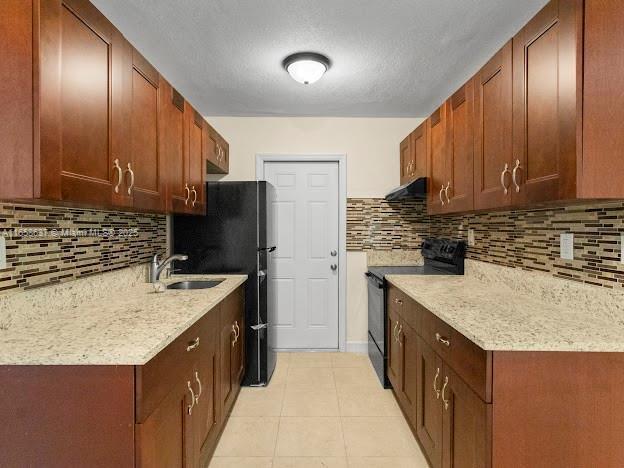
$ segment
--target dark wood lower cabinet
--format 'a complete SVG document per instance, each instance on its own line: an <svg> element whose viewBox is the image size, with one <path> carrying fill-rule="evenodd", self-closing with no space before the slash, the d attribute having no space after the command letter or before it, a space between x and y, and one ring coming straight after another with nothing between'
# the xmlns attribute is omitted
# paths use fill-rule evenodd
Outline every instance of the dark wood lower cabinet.
<svg viewBox="0 0 624 468"><path fill-rule="evenodd" d="M208 465L239 391L244 369L243 332L244 302L243 287L239 287L147 363L140 366L0 366L0 466L21 467L36 466L57 467L80 466L172 468L194 468ZM227 328L232 331L223 343L218 330ZM222 398L225 388L229 392Z"/></svg>
<svg viewBox="0 0 624 468"><path fill-rule="evenodd" d="M418 338L417 358L415 363L409 363L417 369L417 401L415 430L422 448L432 467L437 468L442 465L442 408L440 400L443 376L443 367L441 358L434 352L424 340Z"/></svg>
<svg viewBox="0 0 624 468"><path fill-rule="evenodd" d="M389 361L388 370L396 399L432 468L621 468L624 464L624 400L620 394L624 384L624 353L574 352L484 351L390 284L387 296L388 326Z"/></svg>
<svg viewBox="0 0 624 468"><path fill-rule="evenodd" d="M491 468L491 457L488 451L489 417L488 413L491 406L482 401L463 381L451 368L445 365L444 370L445 382L441 395L443 410L442 429L442 468Z"/></svg>

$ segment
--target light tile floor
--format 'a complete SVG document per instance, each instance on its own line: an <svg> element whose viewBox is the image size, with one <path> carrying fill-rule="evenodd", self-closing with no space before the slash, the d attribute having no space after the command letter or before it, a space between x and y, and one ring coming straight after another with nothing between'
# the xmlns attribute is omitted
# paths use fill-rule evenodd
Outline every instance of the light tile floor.
<svg viewBox="0 0 624 468"><path fill-rule="evenodd" d="M427 464L390 390L382 389L366 355L347 353L280 353L274 375L269 386L265 388L242 388L210 465L211 468L237 467L284 468L428 468Z"/></svg>

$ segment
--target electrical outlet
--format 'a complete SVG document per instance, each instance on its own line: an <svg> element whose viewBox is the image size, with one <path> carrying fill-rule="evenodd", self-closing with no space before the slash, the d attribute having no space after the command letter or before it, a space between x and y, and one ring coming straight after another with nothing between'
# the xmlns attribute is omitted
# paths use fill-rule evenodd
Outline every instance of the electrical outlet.
<svg viewBox="0 0 624 468"><path fill-rule="evenodd" d="M468 230L468 246L472 247L475 246L475 234L474 229L470 228Z"/></svg>
<svg viewBox="0 0 624 468"><path fill-rule="evenodd" d="M574 233L562 233L560 236L560 258L567 260L574 260Z"/></svg>
<svg viewBox="0 0 624 468"><path fill-rule="evenodd" d="M0 234L0 271L1 269L5 269L7 268L6 255L6 241L4 235Z"/></svg>

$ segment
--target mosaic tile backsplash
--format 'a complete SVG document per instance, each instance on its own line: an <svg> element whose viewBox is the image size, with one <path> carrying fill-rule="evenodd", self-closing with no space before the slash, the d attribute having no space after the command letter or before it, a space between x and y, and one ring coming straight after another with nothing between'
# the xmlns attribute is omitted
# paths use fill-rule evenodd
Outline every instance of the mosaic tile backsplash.
<svg viewBox="0 0 624 468"><path fill-rule="evenodd" d="M476 245L468 248L467 258L523 269L546 272L559 277L586 283L615 288L624 286L624 264L620 263L620 233L624 233L624 201L484 213L427 216L425 202L414 200L389 203L382 199L348 199L347 250L386 250L404 248L418 248L423 236L451 237L467 240L468 229L474 229ZM574 260L560 260L559 234L566 232L574 234Z"/></svg>
<svg viewBox="0 0 624 468"><path fill-rule="evenodd" d="M163 253L166 249L166 215L144 214L71 208L8 204L0 202L0 235L5 238L7 257L7 269L0 269L0 294L58 283L146 262L156 253Z"/></svg>

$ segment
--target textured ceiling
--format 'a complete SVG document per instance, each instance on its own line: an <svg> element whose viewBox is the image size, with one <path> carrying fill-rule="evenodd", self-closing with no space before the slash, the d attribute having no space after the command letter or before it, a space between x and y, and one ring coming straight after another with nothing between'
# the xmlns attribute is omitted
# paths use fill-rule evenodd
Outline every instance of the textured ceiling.
<svg viewBox="0 0 624 468"><path fill-rule="evenodd" d="M427 115L470 76L544 4L545 0L92 0L142 53L205 115L254 116L262 115L319 116L421 117ZM332 69L318 82L307 87L292 80L280 66L285 56L298 51L324 52L332 61Z"/></svg>

